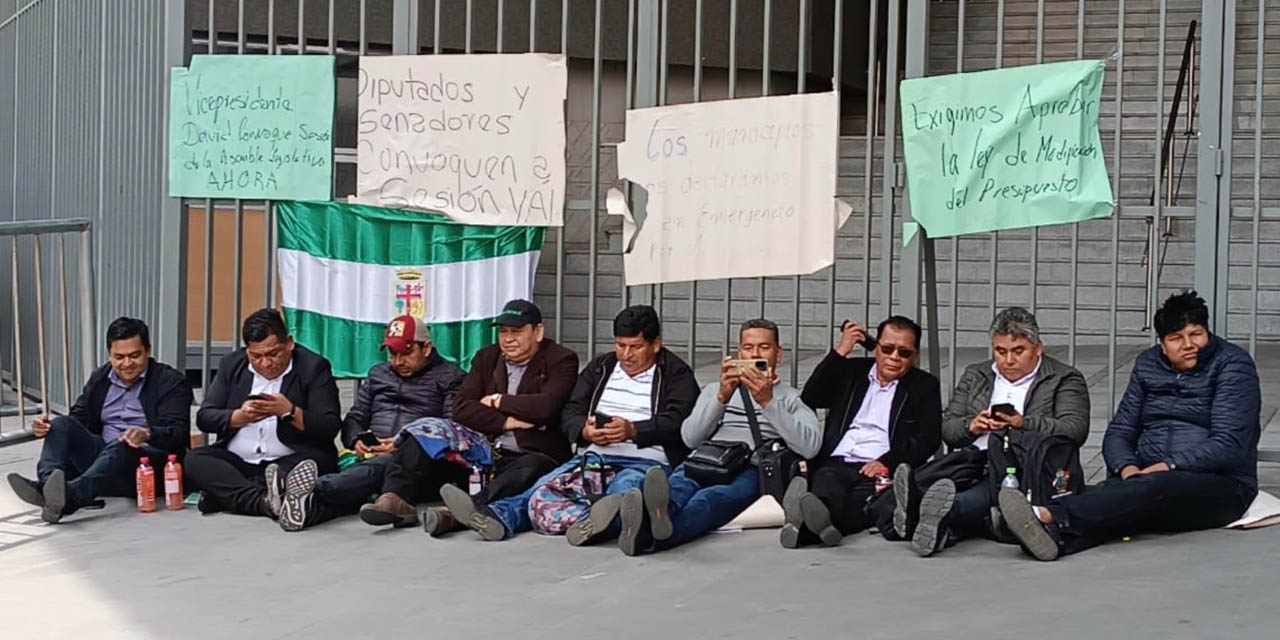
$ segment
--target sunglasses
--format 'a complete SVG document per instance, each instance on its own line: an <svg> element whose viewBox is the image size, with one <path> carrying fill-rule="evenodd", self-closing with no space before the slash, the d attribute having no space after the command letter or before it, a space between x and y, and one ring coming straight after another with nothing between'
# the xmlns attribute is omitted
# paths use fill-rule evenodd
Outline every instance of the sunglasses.
<svg viewBox="0 0 1280 640"><path fill-rule="evenodd" d="M877 346L881 353L887 356L889 356L893 354L895 350L900 358L907 359L911 358L914 354L916 352L912 349L904 347L896 347L892 345L881 344Z"/></svg>

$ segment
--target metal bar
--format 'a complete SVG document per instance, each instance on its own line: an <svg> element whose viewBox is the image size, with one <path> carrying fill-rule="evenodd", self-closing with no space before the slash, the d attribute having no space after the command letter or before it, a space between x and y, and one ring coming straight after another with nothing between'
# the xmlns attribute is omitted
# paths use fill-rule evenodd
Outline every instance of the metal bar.
<svg viewBox="0 0 1280 640"><path fill-rule="evenodd" d="M1078 287L1079 235L1080 223L1071 224L1071 254L1070 285L1068 353L1068 361L1072 366L1076 366L1077 358L1078 311ZM1085 0L1078 0L1077 9L1076 55L1078 59L1084 59Z"/></svg>
<svg viewBox="0 0 1280 640"><path fill-rule="evenodd" d="M328 47L330 55L336 55L336 44L334 20L335 16L335 0L329 0L328 7Z"/></svg>
<svg viewBox="0 0 1280 640"><path fill-rule="evenodd" d="M555 315L556 321L555 334L557 343L563 341L564 310L563 303L564 279L565 272L566 238L567 219L565 224L556 229L555 296ZM561 9L561 36L560 51L563 55L568 56L569 0L562 0ZM592 357L594 353L594 343L589 339L587 347L587 357ZM564 214L566 220L569 214L567 209ZM594 327L590 327L590 331L594 332ZM593 172L593 177L598 178Z"/></svg>
<svg viewBox="0 0 1280 640"><path fill-rule="evenodd" d="M835 0L833 10L833 37L832 86L838 97L842 87L842 42L843 8L844 0ZM827 332L836 325L836 302L837 268L839 262L840 232L842 227L838 226L834 235L833 262L828 274L828 313ZM799 360L801 345L798 341L794 347L793 360ZM839 173L838 162L840 152L838 142L836 151L837 163L837 182ZM839 215L836 211L837 221ZM870 167L866 166L864 170Z"/></svg>
<svg viewBox="0 0 1280 640"><path fill-rule="evenodd" d="M628 0L627 11L627 44L625 65L626 82L624 104L624 109L630 109L634 108L635 54L635 0ZM626 282L624 273L620 301L620 310L630 306L631 296L631 288ZM623 188L625 199L634 212L632 183L625 181Z"/></svg>
<svg viewBox="0 0 1280 640"><path fill-rule="evenodd" d="M496 50L497 53L503 53L503 38L504 24L505 0L498 0L497 11L497 19Z"/></svg>
<svg viewBox="0 0 1280 640"><path fill-rule="evenodd" d="M538 0L530 0L529 5L529 52L534 52L536 49L536 34L537 8Z"/></svg>
<svg viewBox="0 0 1280 640"><path fill-rule="evenodd" d="M212 321L211 312L212 282L213 222L214 200L210 198L205 200L204 218L203 273L202 307L201 370L201 388L206 393L210 387L211 381L211 333ZM215 26L215 1L210 0L208 4L207 20L208 34L207 53L215 54L217 38ZM300 0L299 13L302 9Z"/></svg>
<svg viewBox="0 0 1280 640"><path fill-rule="evenodd" d="M990 233L991 247L989 255L989 277L991 285L991 294L989 298L989 317L994 319L999 299L998 275L999 233L994 231ZM996 38L995 64L997 69L1003 68L1003 54L1005 15L1005 0L998 0L997 7Z"/></svg>
<svg viewBox="0 0 1280 640"><path fill-rule="evenodd" d="M797 76L797 93L802 94L806 92L806 60L805 56L808 21L808 6L806 0L799 0ZM794 294L792 313L793 340L798 352L801 341L800 311L802 288L801 278L797 275L793 278ZM792 357L790 361L790 384L794 387L798 387L799 357ZM837 132L837 147L838 145L838 130Z"/></svg>
<svg viewBox="0 0 1280 640"><path fill-rule="evenodd" d="M1114 414L1116 403L1116 383L1117 347L1116 342L1118 297L1120 230L1120 218L1123 205L1118 205L1112 219L1112 245L1111 268L1112 272L1108 338L1107 378L1108 382L1108 417ZM1123 151L1122 142L1123 120L1125 6L1125 0L1118 0L1117 16L1116 69L1115 118L1113 136L1113 148L1112 189L1114 194L1119 194Z"/></svg>
<svg viewBox="0 0 1280 640"><path fill-rule="evenodd" d="M949 398L956 386L958 375L957 369L958 359L959 333L958 329L959 287L960 271L959 260L961 236L953 237L951 263L952 269L950 299L950 316L948 362L949 382L945 390L945 397ZM957 13L956 73L962 73L964 69L964 49L965 41L964 32L966 20L966 0L958 0Z"/></svg>
<svg viewBox="0 0 1280 640"><path fill-rule="evenodd" d="M589 255L587 329L588 354L594 352L596 332L596 294L597 250L599 195L601 95L602 87L602 28L603 0L596 0L594 20L593 60L592 135L591 175L590 184L592 205L590 215Z"/></svg>
<svg viewBox="0 0 1280 640"><path fill-rule="evenodd" d="M670 9L669 0L660 0L660 55L657 105L662 106L667 105L667 95L669 80L669 21ZM651 295L656 312L661 317L663 313L663 304L665 300L665 288L663 284L656 284L651 289Z"/></svg>
<svg viewBox="0 0 1280 640"><path fill-rule="evenodd" d="M304 14L305 16L305 6L306 0L298 0L298 30L297 37L298 47L297 54L301 55L305 53L306 46L305 27Z"/></svg>
<svg viewBox="0 0 1280 640"><path fill-rule="evenodd" d="M695 18L693 96L693 102L701 102L701 88L703 68L702 62L703 0L696 0L695 7ZM689 305L689 336L687 354L687 359L690 366L696 369L697 339L697 317L698 283L696 279L690 282Z"/></svg>
<svg viewBox="0 0 1280 640"><path fill-rule="evenodd" d="M1187 85L1188 89L1186 96L1187 102L1186 114L1187 116L1186 135L1190 136L1194 134L1195 97L1196 93L1195 73L1197 56L1196 53L1197 43L1194 34L1190 39L1191 62L1188 66L1188 81ZM1264 33L1263 26L1259 26L1259 34Z"/></svg>
<svg viewBox="0 0 1280 640"><path fill-rule="evenodd" d="M44 220L28 220L12 222L0 222L0 237L35 234L46 234L84 231L91 227L91 221L86 218L65 218L67 219Z"/></svg>
<svg viewBox="0 0 1280 640"><path fill-rule="evenodd" d="M931 352L938 350L937 325L926 326L921 317L922 283L930 277L936 278L936 273L922 278L921 268L936 269L936 260L927 265L923 264L923 245L932 243L933 239L926 234L917 237L902 247L899 262L901 270L898 287L900 306L905 314L921 321L925 334L919 346L923 348L926 343ZM907 43L902 77L911 78L924 76L926 69L929 4L927 0L907 0L905 39ZM898 185L901 193L901 220L903 225L913 220L911 203L912 193L902 185ZM936 360L936 354L930 353L931 361ZM888 233L893 234L893 226Z"/></svg>
<svg viewBox="0 0 1280 640"><path fill-rule="evenodd" d="M865 135L863 201L864 205L862 267L863 305L862 322L870 324L872 229L873 182L873 155L875 140L878 135L878 113L880 78L880 63L878 59L878 12L879 2L869 2L870 17L868 25L867 80L865 113L866 117L866 131Z"/></svg>
<svg viewBox="0 0 1280 640"><path fill-rule="evenodd" d="M772 0L764 0L763 19L762 64L762 96L770 95L771 30L772 22ZM766 278L760 276L757 280L758 290L758 317L766 317Z"/></svg>
<svg viewBox="0 0 1280 640"><path fill-rule="evenodd" d="M243 239L244 207L243 200L235 199L234 238L233 290L231 336L239 334L239 325L242 314L242 307L241 303L243 284ZM238 0L238 24L237 29L238 37L237 54L244 55L245 33L245 0ZM332 45L333 0L330 0L330 41Z"/></svg>
<svg viewBox="0 0 1280 640"><path fill-rule="evenodd" d="M1163 173L1161 165L1164 154L1161 147L1162 142L1166 54L1165 50L1167 19L1167 3L1160 1L1158 17L1158 42L1155 107L1155 112L1153 173L1155 192L1160 194L1162 183ZM1153 199L1154 212L1149 259L1147 294L1150 311L1146 322L1153 325L1150 317L1156 307L1159 294L1159 238L1158 234L1161 229L1164 203L1158 197ZM1151 340L1154 345L1156 338L1154 328L1151 332Z"/></svg>
<svg viewBox="0 0 1280 640"><path fill-rule="evenodd" d="M39 367L39 379L41 403L47 416L49 403L46 342L45 337L44 314L43 264L41 235L33 235L35 283L36 293L37 347L37 356Z"/></svg>
<svg viewBox="0 0 1280 640"><path fill-rule="evenodd" d="M275 0L269 0L268 5L268 55L273 55L278 52L275 33Z"/></svg>
<svg viewBox="0 0 1280 640"><path fill-rule="evenodd" d="M359 45L359 55L363 56L367 54L367 0L360 0L359 36L360 40Z"/></svg>
<svg viewBox="0 0 1280 640"><path fill-rule="evenodd" d="M87 381L96 364L94 344L98 334L94 301L94 288L92 253L92 243L89 229L79 231L80 245L79 277L80 287L80 328L83 336L81 340L81 368L82 380ZM184 241L181 247L185 252L186 245ZM179 332L179 336L185 335Z"/></svg>
<svg viewBox="0 0 1280 640"><path fill-rule="evenodd" d="M733 100L736 96L737 62L737 34L738 0L730 0L728 70L728 98ZM732 298L733 278L728 278L725 282L725 289L723 315L723 330L722 353L729 353L732 333Z"/></svg>
<svg viewBox="0 0 1280 640"><path fill-rule="evenodd" d="M473 2L473 0L466 0L465 7L465 18L466 22L465 33L464 51L468 54L472 53ZM438 0L437 5L438 8Z"/></svg>
<svg viewBox="0 0 1280 640"><path fill-rule="evenodd" d="M1029 276L1030 311L1035 314L1037 310L1038 294L1038 263L1039 227L1032 227L1031 234ZM1035 60L1036 64L1042 64L1044 57L1045 0L1037 0L1036 25Z"/></svg>
<svg viewBox="0 0 1280 640"><path fill-rule="evenodd" d="M69 352L72 344L69 336L69 327L67 289L67 277L65 239L65 234L57 234L59 255L60 309L61 348L63 372L64 398L67 408L71 407L73 403L73 393L70 375L70 357ZM91 336L83 336L82 339L89 340Z"/></svg>
<svg viewBox="0 0 1280 640"><path fill-rule="evenodd" d="M882 318L892 316L893 286L892 281L894 248L893 227L895 190L897 186L896 135L898 58L899 54L897 47L888 47L884 76L885 86L883 110L884 116L884 149L883 153L881 246L882 252L880 257ZM888 35L901 33L901 0L889 0Z"/></svg>
<svg viewBox="0 0 1280 640"><path fill-rule="evenodd" d="M26 421L25 394L25 385L23 369L22 343L20 325L21 321L20 308L20 290L18 244L17 235L12 236L11 255L12 279L11 277L14 349L14 378L18 411L19 424L24 425ZM48 408L47 403L43 403L43 414L48 416Z"/></svg>
<svg viewBox="0 0 1280 640"><path fill-rule="evenodd" d="M1260 249L1262 197L1261 192L1261 174L1264 107L1265 33L1266 20L1265 1L1259 1L1257 21L1258 30L1255 77L1253 187L1253 205L1252 272L1249 345L1250 354L1255 357L1257 345L1260 273Z"/></svg>

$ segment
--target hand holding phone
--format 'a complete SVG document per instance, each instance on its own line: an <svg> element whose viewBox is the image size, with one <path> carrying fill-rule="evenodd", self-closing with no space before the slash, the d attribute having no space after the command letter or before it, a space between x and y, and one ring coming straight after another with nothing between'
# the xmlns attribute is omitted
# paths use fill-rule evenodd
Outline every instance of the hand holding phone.
<svg viewBox="0 0 1280 640"><path fill-rule="evenodd" d="M1010 416L1017 415L1018 413L1012 403L999 403L991 406L990 411L993 417L997 417L1003 420L1004 419Z"/></svg>
<svg viewBox="0 0 1280 640"><path fill-rule="evenodd" d="M366 431L358 434L356 440L362 443L367 447L375 447L381 445L381 440L371 431Z"/></svg>

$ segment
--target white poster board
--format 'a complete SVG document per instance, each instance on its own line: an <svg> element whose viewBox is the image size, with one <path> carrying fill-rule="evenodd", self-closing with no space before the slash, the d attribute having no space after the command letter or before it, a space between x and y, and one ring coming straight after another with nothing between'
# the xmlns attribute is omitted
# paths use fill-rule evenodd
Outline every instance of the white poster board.
<svg viewBox="0 0 1280 640"><path fill-rule="evenodd" d="M644 220L633 220L618 191L608 197L609 213L624 215L624 266L627 286L706 279L810 274L833 263L835 231L848 215L848 207L835 200L838 129L838 95L834 92L707 102L627 111L626 141L618 146L618 174L645 192Z"/></svg>
<svg viewBox="0 0 1280 640"><path fill-rule="evenodd" d="M357 192L352 201L376 206L437 211L466 224L489 225L562 226L565 196L565 128L564 105L567 83L566 61L563 55L525 54L361 56L359 73L358 168Z"/></svg>

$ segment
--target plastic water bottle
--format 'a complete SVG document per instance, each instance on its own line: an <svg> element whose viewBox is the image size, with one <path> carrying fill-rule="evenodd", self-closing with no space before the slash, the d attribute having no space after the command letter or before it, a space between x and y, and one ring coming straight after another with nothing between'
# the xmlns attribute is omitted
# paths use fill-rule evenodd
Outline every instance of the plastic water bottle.
<svg viewBox="0 0 1280 640"><path fill-rule="evenodd" d="M1008 467L1006 470L1006 475L1001 483L1001 489L1011 489L1016 491L1019 490L1019 482L1016 475L1017 469L1014 467Z"/></svg>
<svg viewBox="0 0 1280 640"><path fill-rule="evenodd" d="M139 465L136 472L136 488L138 508L139 512L147 513L156 511L155 496L155 477L154 470L151 466L148 457L140 457Z"/></svg>
<svg viewBox="0 0 1280 640"><path fill-rule="evenodd" d="M469 494L473 496L477 495L483 488L483 475L480 466L472 465L469 480Z"/></svg>
<svg viewBox="0 0 1280 640"><path fill-rule="evenodd" d="M889 473L888 468L880 470L875 479L875 490L877 494L893 486L893 480Z"/></svg>
<svg viewBox="0 0 1280 640"><path fill-rule="evenodd" d="M182 484L182 466L177 460L177 454L170 454L164 469L165 501L167 510L183 510L184 498Z"/></svg>

